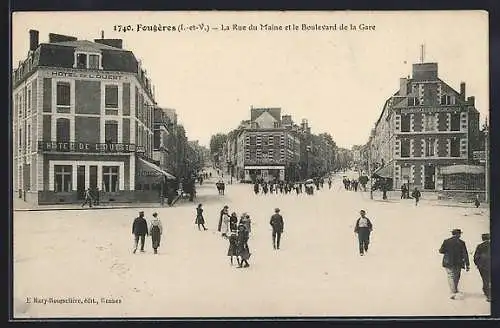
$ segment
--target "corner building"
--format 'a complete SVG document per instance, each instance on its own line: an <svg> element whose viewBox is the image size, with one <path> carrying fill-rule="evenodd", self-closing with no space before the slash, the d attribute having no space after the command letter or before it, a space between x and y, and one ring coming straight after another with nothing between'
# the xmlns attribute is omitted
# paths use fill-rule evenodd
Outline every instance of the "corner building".
<svg viewBox="0 0 500 328"><path fill-rule="evenodd" d="M13 83L14 189L18 191L18 196L28 202L46 204L80 202L86 188L99 189L101 201L133 201L136 187L148 170L156 170L152 163L153 117L154 100L151 83L132 52L122 49L122 39L97 39L93 42L56 34L49 34L49 43L38 44L38 31L30 30L30 48L27 59L21 63L13 73Z"/></svg>

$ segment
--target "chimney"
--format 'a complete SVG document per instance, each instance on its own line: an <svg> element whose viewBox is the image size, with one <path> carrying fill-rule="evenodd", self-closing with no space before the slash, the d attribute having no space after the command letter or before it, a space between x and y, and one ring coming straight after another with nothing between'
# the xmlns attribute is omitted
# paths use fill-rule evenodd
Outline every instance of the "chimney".
<svg viewBox="0 0 500 328"><path fill-rule="evenodd" d="M77 38L75 37L64 35L52 33L49 33L49 43L56 43L70 41L77 41Z"/></svg>
<svg viewBox="0 0 500 328"><path fill-rule="evenodd" d="M123 45L123 40L121 39L106 39L102 38L100 39L94 39L94 42L101 44L107 45L115 48L122 49Z"/></svg>
<svg viewBox="0 0 500 328"><path fill-rule="evenodd" d="M39 42L39 31L35 30L29 30L30 40L30 51L34 51L38 48Z"/></svg>
<svg viewBox="0 0 500 328"><path fill-rule="evenodd" d="M465 82L461 82L460 85L460 96L461 100L465 101L466 97L466 86Z"/></svg>
<svg viewBox="0 0 500 328"><path fill-rule="evenodd" d="M400 95L402 96L406 96L408 92L407 93L407 88L408 80L405 78L400 78Z"/></svg>
<svg viewBox="0 0 500 328"><path fill-rule="evenodd" d="M475 106L475 97L473 96L471 96L467 98L467 103L472 106Z"/></svg>

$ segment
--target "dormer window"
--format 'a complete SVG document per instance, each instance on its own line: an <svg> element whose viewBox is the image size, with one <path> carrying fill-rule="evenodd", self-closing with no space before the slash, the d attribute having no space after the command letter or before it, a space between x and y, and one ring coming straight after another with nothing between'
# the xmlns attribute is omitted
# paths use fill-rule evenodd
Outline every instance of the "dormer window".
<svg viewBox="0 0 500 328"><path fill-rule="evenodd" d="M75 59L73 67L75 68L84 69L102 69L102 58L101 54L97 53L79 52L75 52Z"/></svg>

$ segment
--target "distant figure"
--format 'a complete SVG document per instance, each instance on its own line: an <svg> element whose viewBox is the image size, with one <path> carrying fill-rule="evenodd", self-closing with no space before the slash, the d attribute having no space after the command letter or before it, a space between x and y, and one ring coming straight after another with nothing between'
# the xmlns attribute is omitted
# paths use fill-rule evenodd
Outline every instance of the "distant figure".
<svg viewBox="0 0 500 328"><path fill-rule="evenodd" d="M360 212L361 217L357 219L355 226L354 232L358 235L359 248L359 252L362 257L368 250L370 239L370 235L373 229L373 226L370 220L365 216L366 212L362 209Z"/></svg>
<svg viewBox="0 0 500 328"><path fill-rule="evenodd" d="M331 178L328 179L328 184L330 190L332 187L332 182Z"/></svg>
<svg viewBox="0 0 500 328"><path fill-rule="evenodd" d="M254 192L256 196L259 192L259 186L258 182L255 182L254 185Z"/></svg>
<svg viewBox="0 0 500 328"><path fill-rule="evenodd" d="M155 211L155 213L153 213L153 218L150 224L149 235L151 236L152 242L152 247L154 251L154 254L157 254L157 249L158 249L160 245L161 237L163 231L162 224L159 218L158 219L158 215Z"/></svg>
<svg viewBox="0 0 500 328"><path fill-rule="evenodd" d="M406 184L403 184L401 187L401 199L406 199L407 192L407 188Z"/></svg>
<svg viewBox="0 0 500 328"><path fill-rule="evenodd" d="M462 232L460 229L453 229L451 238L444 240L439 250L439 254L443 254L442 265L446 270L448 277L448 281L451 292L450 299L456 299L457 294L459 293L458 288L459 280L460 282L461 271L464 267L468 272L470 267L468 254L465 242L460 239Z"/></svg>
<svg viewBox="0 0 500 328"><path fill-rule="evenodd" d="M144 217L144 212L140 211L138 217L133 221L132 232L133 236L134 234L134 248L133 253L135 254L137 250L139 240L140 238L141 246L140 251L144 253L145 236L148 235L148 228L146 219Z"/></svg>
<svg viewBox="0 0 500 328"><path fill-rule="evenodd" d="M232 266L233 264L233 257L236 257L238 264L239 265L241 265L239 260L238 257L238 237L236 232L231 232L228 239L229 241L229 245L227 253L227 256L230 256L230 262Z"/></svg>
<svg viewBox="0 0 500 328"><path fill-rule="evenodd" d="M205 226L204 227L205 221L203 215L203 213L202 204L198 204L197 209L196 207L197 213L197 214L195 222L198 226L198 228L200 231L202 226L205 231L208 230Z"/></svg>
<svg viewBox="0 0 500 328"><path fill-rule="evenodd" d="M487 234L482 234L482 238L483 242L477 246L474 255L474 262L478 269L482 279L483 285L482 289L487 301L491 303L491 264L490 241L490 233L485 233Z"/></svg>
<svg viewBox="0 0 500 328"><path fill-rule="evenodd" d="M275 214L272 215L270 220L270 224L272 228L272 232L273 248L276 249L280 250L280 245L281 235L283 232L284 228L284 224L283 217L279 214L281 209L277 208L275 210Z"/></svg>
<svg viewBox="0 0 500 328"><path fill-rule="evenodd" d="M417 206L421 197L421 193L417 188L416 186L412 193L412 196L415 200L415 206Z"/></svg>
<svg viewBox="0 0 500 328"><path fill-rule="evenodd" d="M474 204L477 209L480 205L479 195L476 195L476 197L474 203Z"/></svg>
<svg viewBox="0 0 500 328"><path fill-rule="evenodd" d="M93 203L92 194L91 188L87 188L89 189L85 190L84 198L84 202L81 206L83 207L87 204L89 204L89 208L90 207L94 206L91 204Z"/></svg>
<svg viewBox="0 0 500 328"><path fill-rule="evenodd" d="M383 200L387 200L387 189L388 191L387 185L385 181L383 181L381 186L382 188L383 198L382 196Z"/></svg>
<svg viewBox="0 0 500 328"><path fill-rule="evenodd" d="M245 227L245 225L240 223L238 227L237 244L237 253L240 258L238 262L239 266L238 265L239 268L246 267L244 268L249 267L248 259L250 258L250 251L248 245L249 234Z"/></svg>

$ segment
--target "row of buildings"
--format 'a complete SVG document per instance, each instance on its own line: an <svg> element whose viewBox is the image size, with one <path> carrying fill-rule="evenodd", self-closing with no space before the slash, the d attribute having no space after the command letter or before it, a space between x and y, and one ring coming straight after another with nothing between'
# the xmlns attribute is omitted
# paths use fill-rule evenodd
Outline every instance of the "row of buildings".
<svg viewBox="0 0 500 328"><path fill-rule="evenodd" d="M283 181L288 180L293 181L328 173L331 169L334 156L332 147L325 147L321 148L320 144L313 142L313 136L307 120L303 119L300 125L293 122L291 115L282 115L281 108L252 108L250 110L250 119L242 121L238 128L230 132L220 152L220 162L222 170L239 181L250 182L262 179L266 181L275 180ZM323 158L326 163L319 163L320 152Z"/></svg>
<svg viewBox="0 0 500 328"><path fill-rule="evenodd" d="M377 120L366 145L353 148L354 160L359 168L373 173L374 177L383 179L392 189L399 189L404 184L424 190L440 190L457 188L479 190L484 188L484 168L472 165L478 164L473 155L475 151L485 150L480 140L479 113L475 106L475 96L466 96L466 84L462 82L458 91L438 77L438 63L419 63L413 65L412 77L400 78L399 88L385 103ZM473 178L464 180L460 188L451 176L461 173L466 174L475 174Z"/></svg>
<svg viewBox="0 0 500 328"><path fill-rule="evenodd" d="M13 174L13 189L27 202L42 204L79 202L87 188L101 190L101 201L112 201L157 200L159 191L166 180L176 180L178 176L177 162L168 162L173 152L167 145L168 136L177 130L177 117L175 110L159 108L155 100L154 87L139 59L130 51L123 49L122 39L97 39L93 41L79 40L75 37L50 33L48 43L39 43L39 31L29 30L29 51L26 59L12 72Z"/></svg>

